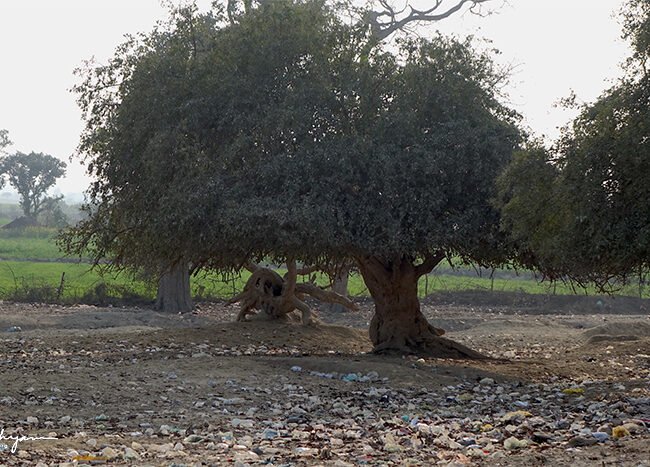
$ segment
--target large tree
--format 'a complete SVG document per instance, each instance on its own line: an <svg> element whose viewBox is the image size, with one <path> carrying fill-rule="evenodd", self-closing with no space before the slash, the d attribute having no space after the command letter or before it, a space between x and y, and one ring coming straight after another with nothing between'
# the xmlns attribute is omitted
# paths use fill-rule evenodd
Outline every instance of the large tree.
<svg viewBox="0 0 650 467"><path fill-rule="evenodd" d="M360 59L366 60L376 47L398 35L407 36L419 30L420 26L444 20L455 14L468 12L480 15L487 15L493 12L486 6L493 0L445 0L392 2L391 0L368 0L364 2L349 0L337 0L330 2L343 18L352 24L356 34L362 34L366 39L358 44ZM227 0L226 9L230 22L237 22L243 15L250 14L256 4L264 4L269 0ZM325 272L330 275L332 290L346 296L349 271L345 261L340 265L330 265ZM333 303L333 310L341 311L341 305Z"/></svg>
<svg viewBox="0 0 650 467"><path fill-rule="evenodd" d="M223 216L219 235L237 243L243 251L255 251L261 244L283 257L297 255L313 263L346 255L355 258L377 308L370 326L370 336L376 348L454 353L453 344L437 337L421 313L417 293L417 281L446 257L455 256L484 263L503 258L506 245L498 232L498 215L489 205L494 178L509 159L519 137L507 111L494 99L494 75L486 57L477 56L467 45L439 38L432 42L408 44L402 52L403 66L391 55L376 56L368 65L357 64L358 79L345 80L337 109L326 120L333 128L316 138L311 135L311 123L302 136L291 126L291 138L276 158L252 159L242 173L237 205ZM262 148L281 143L273 133L252 138ZM271 113L268 121L278 121Z"/></svg>
<svg viewBox="0 0 650 467"><path fill-rule="evenodd" d="M32 152L28 154L18 152L0 159L0 175L20 194L20 205L26 217L35 218L44 210L61 199L63 196L55 197L47 195L48 190L55 184L57 179L65 175L66 164L55 157L46 154Z"/></svg>
<svg viewBox="0 0 650 467"><path fill-rule="evenodd" d="M377 350L417 351L456 356L478 356L471 350L438 336L421 312L417 294L417 280L449 256L485 264L503 262L510 250L499 230L499 215L489 202L496 178L522 139L516 125L517 116L499 102L497 89L504 78L494 67L489 57L474 50L469 42L436 37L432 41L403 41L396 53L378 46L366 55L367 33L344 24L323 2L276 2L268 2L229 23L214 15L181 14L173 28L152 34L142 45L125 47L108 67L91 69L78 90L89 122L80 147L91 158L91 169L98 179L91 191L90 217L67 236L69 250L93 247L96 258L112 257L117 265L188 262L200 268L235 270L266 257L289 264L288 290L295 290L295 261L322 265L352 259L357 264L377 306L369 334Z"/></svg>
<svg viewBox="0 0 650 467"><path fill-rule="evenodd" d="M562 136L551 150L536 147L518 156L500 179L500 202L503 208L505 226L519 243L521 250L520 260L525 265L537 268L549 277L556 279L572 279L582 283L594 282L603 288L620 286L627 277L645 272L650 264L650 205L646 202L650 197L650 77L647 66L650 55L650 4L644 0L629 0L623 12L624 35L633 45L633 53L625 65L625 76L593 103L579 105L580 113L564 131Z"/></svg>

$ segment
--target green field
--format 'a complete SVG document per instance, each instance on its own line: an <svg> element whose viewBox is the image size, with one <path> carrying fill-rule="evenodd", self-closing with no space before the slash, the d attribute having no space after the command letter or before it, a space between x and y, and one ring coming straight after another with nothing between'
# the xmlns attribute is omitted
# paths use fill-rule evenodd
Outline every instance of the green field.
<svg viewBox="0 0 650 467"><path fill-rule="evenodd" d="M89 265L84 263L39 262L21 261L1 261L0 266L0 297L7 298L29 297L29 291L38 291L45 298L52 298L58 291L63 273L65 273L64 287L59 298L64 301L92 301L103 293L110 297L153 299L156 288L140 279L134 278L129 274L102 273L98 270L91 270ZM493 283L487 278L460 276L448 274L431 274L428 279L422 278L419 284L420 296L437 292L476 290L487 290L541 294L553 293L552 285L542 284L530 279L512 280L495 279ZM240 276L226 277L216 274L201 274L192 280L192 287L195 297L228 299L240 291L249 275L246 271ZM368 292L359 274L352 274L349 283L350 296L368 296ZM555 292L559 294L572 293L570 287L558 285ZM328 282L325 277L320 277L318 283L324 285Z"/></svg>
<svg viewBox="0 0 650 467"><path fill-rule="evenodd" d="M75 262L63 256L55 244L56 231L52 229L31 228L21 231L0 230L0 299L22 301L47 301L101 303L117 299L149 301L155 297L155 284L127 273L105 273L97 269L91 269L88 263ZM537 282L527 271L519 275L511 270L496 270L492 280L488 271L476 271L468 266L453 268L446 263L440 265L432 274L422 278L419 284L419 292L421 296L434 293L477 290L481 291L512 292L532 294L596 294L596 290L573 289L570 285L559 283L554 284ZM245 271L240 275L230 277L214 273L202 274L192 278L192 288L194 296L199 299L227 299L237 294L242 288L250 274ZM349 283L349 291L351 296L368 296L368 292L359 274L352 274ZM639 296L639 286L630 286L620 291L621 295ZM322 275L316 281L322 286L329 281ZM63 287L60 280L64 274Z"/></svg>
<svg viewBox="0 0 650 467"><path fill-rule="evenodd" d="M92 303L105 301L114 298L129 300L153 300L155 293L155 286L151 283L127 273L104 272L98 269L91 269L88 263L13 261L0 261L0 298L21 301L37 301L88 302ZM249 273L244 273L242 277L230 279L214 274L206 275L193 279L192 288L195 296L207 298L228 298L240 291Z"/></svg>
<svg viewBox="0 0 650 467"><path fill-rule="evenodd" d="M26 229L17 231L0 229L0 259L21 260L31 259L46 260L61 259L63 255L58 248L55 242L55 238L58 232L54 229L42 228L28 228Z"/></svg>

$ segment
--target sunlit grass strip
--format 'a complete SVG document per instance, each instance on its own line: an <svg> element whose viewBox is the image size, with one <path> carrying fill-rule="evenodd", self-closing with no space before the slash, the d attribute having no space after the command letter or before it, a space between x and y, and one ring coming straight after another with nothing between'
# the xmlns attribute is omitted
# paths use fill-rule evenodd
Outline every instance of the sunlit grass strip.
<svg viewBox="0 0 650 467"><path fill-rule="evenodd" d="M59 263L16 261L1 261L0 266L0 297L7 299L20 295L51 297L61 285L62 274L65 273L61 297L61 301L69 301L79 299L107 285L112 286L126 287L135 296L148 297L152 296L151 287L143 281L133 280L133 278L125 274L102 274L96 270L91 270L89 264L73 263Z"/></svg>
<svg viewBox="0 0 650 467"><path fill-rule="evenodd" d="M146 301L154 300L156 291L155 284L127 273L102 273L98 270L92 270L88 264L78 263L59 263L16 261L0 261L0 299L11 299L15 297L40 297L38 293L30 294L26 292L48 292L44 296L49 299L55 294L61 283L61 275L66 272L60 301L70 303L81 301L91 302L100 298L115 298L138 299ZM559 283L541 283L527 276L521 278L505 279L446 274L432 274L419 281L419 294L422 298L427 294L451 292L486 291L551 295L584 295L585 291L581 289L574 290L570 285ZM229 299L241 291L250 275L246 270L240 274L227 276L215 273L200 274L191 280L193 296L198 299ZM352 274L349 281L349 292L351 296L368 297L369 293L359 274ZM638 296L638 287L629 286L616 295ZM318 275L316 280L319 285L327 285L328 279L323 275ZM596 289L587 289L587 295L598 295ZM648 298L648 292L644 290L643 297ZM284 270L277 270L282 275Z"/></svg>

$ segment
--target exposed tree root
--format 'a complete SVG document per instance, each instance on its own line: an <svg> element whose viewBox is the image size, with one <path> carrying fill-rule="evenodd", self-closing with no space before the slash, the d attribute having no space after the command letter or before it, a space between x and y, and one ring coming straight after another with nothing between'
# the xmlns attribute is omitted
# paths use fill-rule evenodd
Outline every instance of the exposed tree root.
<svg viewBox="0 0 650 467"><path fill-rule="evenodd" d="M439 358L468 359L484 359L488 357L448 338L440 337L446 332L431 325L418 311L416 315L418 319L408 321L413 323L414 327L402 326L406 320L388 324L375 313L369 327L369 334L374 346L373 353L386 354L408 354Z"/></svg>
<svg viewBox="0 0 650 467"><path fill-rule="evenodd" d="M287 262L288 272L285 279L271 269L247 265L247 269L252 270L252 274L241 293L231 299L228 304L240 302L240 311L237 317L237 321L246 321L248 315L256 314L255 309L265 314L271 319L282 319L296 310L300 311L302 324L310 324L312 320L312 311L303 300L305 295L309 295L321 301L340 304L353 310L357 309L356 305L347 298L333 292L324 290L312 283L297 284L296 280L298 272L294 261Z"/></svg>
<svg viewBox="0 0 650 467"><path fill-rule="evenodd" d="M324 302L342 305L346 308L354 311L358 311L358 306L348 298L342 295L332 291L327 291L311 283L302 283L300 284L296 284L296 293L302 295L309 295L318 300Z"/></svg>
<svg viewBox="0 0 650 467"><path fill-rule="evenodd" d="M480 360L488 359L488 357L461 344L452 340L442 337L433 335L416 341L405 339L401 341L386 341L375 346L372 353L383 354L416 355L425 357L440 358Z"/></svg>

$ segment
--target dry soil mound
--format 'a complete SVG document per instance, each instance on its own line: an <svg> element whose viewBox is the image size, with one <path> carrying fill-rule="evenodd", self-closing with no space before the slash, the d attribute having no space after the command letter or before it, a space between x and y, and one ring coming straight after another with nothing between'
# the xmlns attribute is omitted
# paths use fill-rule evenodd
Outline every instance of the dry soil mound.
<svg viewBox="0 0 650 467"><path fill-rule="evenodd" d="M356 354L369 352L372 348L366 331L328 324L314 324L307 326L297 323L273 321L254 321L250 322L230 322L215 324L189 329L165 329L151 334L152 342L164 342L168 339L175 342L205 342L225 349L232 348L244 349L253 354L261 353L266 354L272 354L274 349L282 354L291 354L296 355L305 354L318 355L337 354Z"/></svg>
<svg viewBox="0 0 650 467"><path fill-rule="evenodd" d="M633 321L629 322L618 322L610 323L595 327L587 330L582 333L583 337L587 340L587 343L593 344L601 342L617 342L637 340L650 337L650 323L639 321Z"/></svg>

